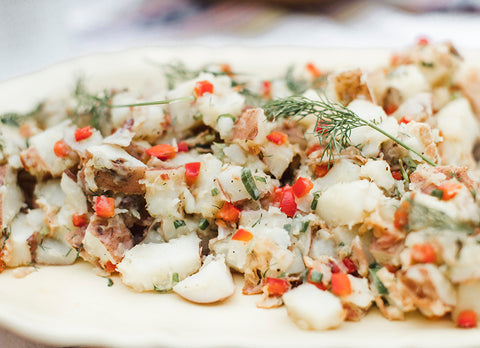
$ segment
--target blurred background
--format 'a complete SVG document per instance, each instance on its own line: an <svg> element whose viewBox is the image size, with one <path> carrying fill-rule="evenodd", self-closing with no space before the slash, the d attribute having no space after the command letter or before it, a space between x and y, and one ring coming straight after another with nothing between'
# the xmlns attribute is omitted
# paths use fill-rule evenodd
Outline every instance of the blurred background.
<svg viewBox="0 0 480 348"><path fill-rule="evenodd" d="M377 47L400 48L413 43L420 37L427 37L433 40L452 40L461 50L466 48L480 49L480 0L316 0L265 0L261 1L179 0L41 0L0 0L0 81L37 70L63 60L96 52L121 50L130 47L150 45L179 45L200 44L213 46L247 44L252 46L281 45L294 45L324 47Z"/></svg>

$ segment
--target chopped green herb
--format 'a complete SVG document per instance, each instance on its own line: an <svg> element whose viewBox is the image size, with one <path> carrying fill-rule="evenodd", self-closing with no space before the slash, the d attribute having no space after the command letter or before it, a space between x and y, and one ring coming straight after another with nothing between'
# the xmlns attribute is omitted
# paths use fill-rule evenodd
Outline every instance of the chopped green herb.
<svg viewBox="0 0 480 348"><path fill-rule="evenodd" d="M175 229L177 229L181 227L186 226L186 225L185 221L181 220L176 220L173 222Z"/></svg>
<svg viewBox="0 0 480 348"><path fill-rule="evenodd" d="M283 227L286 231L290 233L292 230L292 225L290 224L285 224Z"/></svg>
<svg viewBox="0 0 480 348"><path fill-rule="evenodd" d="M372 281L380 295L388 295L388 290L385 286L380 280L377 275L377 272L382 268L379 264L374 263L369 266L369 272L372 278Z"/></svg>
<svg viewBox="0 0 480 348"><path fill-rule="evenodd" d="M211 195L213 196L217 196L219 193L218 187L217 189L215 186L215 188L211 190Z"/></svg>
<svg viewBox="0 0 480 348"><path fill-rule="evenodd" d="M23 114L14 112L9 112L2 114L0 114L0 123L11 126L15 127L19 127L26 119L36 116L41 113L43 109L45 104L42 102L37 105L34 109L28 112Z"/></svg>
<svg viewBox="0 0 480 348"><path fill-rule="evenodd" d="M249 168L245 167L243 167L241 173L241 179L244 186L246 190L249 194L254 200L258 200L260 197L260 192L257 187L254 180L251 172Z"/></svg>
<svg viewBox="0 0 480 348"><path fill-rule="evenodd" d="M263 216L263 213L261 213L260 217L256 220L252 226L252 228L256 226L258 224L259 224Z"/></svg>
<svg viewBox="0 0 480 348"><path fill-rule="evenodd" d="M114 285L114 283L111 278L107 278L108 283L107 284L108 287L110 287Z"/></svg>
<svg viewBox="0 0 480 348"><path fill-rule="evenodd" d="M301 233L305 233L307 230L309 226L310 222L311 221L303 221L301 226L300 231Z"/></svg>
<svg viewBox="0 0 480 348"><path fill-rule="evenodd" d="M66 254L65 253L65 257L69 257L68 256L71 252L73 249L74 248L70 248Z"/></svg>
<svg viewBox="0 0 480 348"><path fill-rule="evenodd" d="M164 289L160 288L155 284L153 284L154 291L160 293L164 293L169 292L172 290L170 289Z"/></svg>
<svg viewBox="0 0 480 348"><path fill-rule="evenodd" d="M266 178L264 177L259 176L255 176L255 180L260 181L258 182L266 183Z"/></svg>
<svg viewBox="0 0 480 348"><path fill-rule="evenodd" d="M179 281L179 274L175 272L175 273L172 274L172 282L174 283L178 283Z"/></svg>
<svg viewBox="0 0 480 348"><path fill-rule="evenodd" d="M207 219L203 218L202 217L199 221L198 227L202 230L205 230L209 225L209 223Z"/></svg>
<svg viewBox="0 0 480 348"><path fill-rule="evenodd" d="M432 196L436 197L441 200L443 196L444 192L442 189L433 189L430 194Z"/></svg>
<svg viewBox="0 0 480 348"><path fill-rule="evenodd" d="M232 114L226 113L227 114L222 114L217 117L216 122L217 124L220 119L225 117L228 118L232 119L233 123L234 121L235 123L236 119Z"/></svg>
<svg viewBox="0 0 480 348"><path fill-rule="evenodd" d="M309 281L315 283L321 283L323 279L323 273L313 270L312 269L310 273L310 277Z"/></svg>
<svg viewBox="0 0 480 348"><path fill-rule="evenodd" d="M307 90L308 86L307 82L304 80L295 78L294 73L293 75L294 70L294 66L290 66L287 70L285 77L285 82L288 88L296 95L300 95L304 93Z"/></svg>
<svg viewBox="0 0 480 348"><path fill-rule="evenodd" d="M345 246L345 243L344 242L340 242L339 245L339 247L341 247Z"/></svg>
<svg viewBox="0 0 480 348"><path fill-rule="evenodd" d="M421 63L420 63L422 67L432 68L434 67L434 63L433 62L429 62L421 61Z"/></svg>
<svg viewBox="0 0 480 348"><path fill-rule="evenodd" d="M318 202L318 201L320 194L319 192L315 192L314 194L313 192L313 199L311 204L311 208L312 210L316 210Z"/></svg>

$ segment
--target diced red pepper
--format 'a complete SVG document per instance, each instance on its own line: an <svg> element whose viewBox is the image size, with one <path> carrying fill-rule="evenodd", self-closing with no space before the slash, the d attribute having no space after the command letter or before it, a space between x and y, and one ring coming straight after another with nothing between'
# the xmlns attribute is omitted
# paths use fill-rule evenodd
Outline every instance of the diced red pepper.
<svg viewBox="0 0 480 348"><path fill-rule="evenodd" d="M328 133L327 123L326 122L321 120L322 121L318 121L316 127L316 132L319 134L323 135L327 135Z"/></svg>
<svg viewBox="0 0 480 348"><path fill-rule="evenodd" d="M266 279L267 290L269 295L272 296L281 296L286 292L287 292L290 286L289 282L285 279L268 277Z"/></svg>
<svg viewBox="0 0 480 348"><path fill-rule="evenodd" d="M418 37L417 43L418 45L422 45L424 46L429 44L429 39L425 37L420 37L419 39Z"/></svg>
<svg viewBox="0 0 480 348"><path fill-rule="evenodd" d="M330 266L332 274L333 273L337 273L341 272L341 270L339 266L338 267L337 263L331 260L328 263L329 267Z"/></svg>
<svg viewBox="0 0 480 348"><path fill-rule="evenodd" d="M409 208L409 203L405 201L403 201L395 212L394 215L394 226L398 229L402 229L406 226L408 225L408 220L409 212L410 206Z"/></svg>
<svg viewBox="0 0 480 348"><path fill-rule="evenodd" d="M276 131L273 131L273 132L266 136L266 137L269 141L278 145L281 145L287 142L288 140L288 135L287 135L284 133Z"/></svg>
<svg viewBox="0 0 480 348"><path fill-rule="evenodd" d="M463 328L473 328L477 326L478 320L477 313L473 310L465 310L461 312L460 312L458 316L456 324L460 327Z"/></svg>
<svg viewBox="0 0 480 348"><path fill-rule="evenodd" d="M321 164L316 166L315 169L315 174L318 178L322 178L323 177L328 173L329 169L329 167L327 163L323 163Z"/></svg>
<svg viewBox="0 0 480 348"><path fill-rule="evenodd" d="M150 148L145 151L148 155L155 157L163 161L166 160L174 158L176 155L176 149L174 146L167 144L159 144L161 145L156 145Z"/></svg>
<svg viewBox="0 0 480 348"><path fill-rule="evenodd" d="M93 133L92 129L90 126L86 126L86 127L76 129L74 134L75 138L76 141L80 141L89 138Z"/></svg>
<svg viewBox="0 0 480 348"><path fill-rule="evenodd" d="M53 147L54 152L57 157L65 157L69 154L70 150L70 147L66 144L64 140L58 140L54 145L54 149Z"/></svg>
<svg viewBox="0 0 480 348"><path fill-rule="evenodd" d="M202 80L204 81L200 81L196 82L194 90L195 95L198 97L200 97L207 93L213 94L214 88L213 84L206 80Z"/></svg>
<svg viewBox="0 0 480 348"><path fill-rule="evenodd" d="M271 96L271 92L272 86L271 82L267 80L266 80L264 81L263 81L261 86L262 94L264 97L268 97Z"/></svg>
<svg viewBox="0 0 480 348"><path fill-rule="evenodd" d="M400 124L407 124L412 121L406 116L404 116L397 122Z"/></svg>
<svg viewBox="0 0 480 348"><path fill-rule="evenodd" d="M308 149L306 153L308 157L311 153L312 153L316 151L322 150L323 148L318 144L313 145L312 147Z"/></svg>
<svg viewBox="0 0 480 348"><path fill-rule="evenodd" d="M345 296L350 294L352 290L351 289L351 284L347 274L343 273L333 273L331 278L332 290L333 293L338 296Z"/></svg>
<svg viewBox="0 0 480 348"><path fill-rule="evenodd" d="M400 170L393 170L391 171L392 177L396 180L403 180L403 178L402 174Z"/></svg>
<svg viewBox="0 0 480 348"><path fill-rule="evenodd" d="M221 209L217 212L216 217L216 218L221 219L227 222L237 222L239 219L240 213L240 209L236 208L233 204L229 202L225 202Z"/></svg>
<svg viewBox="0 0 480 348"><path fill-rule="evenodd" d="M385 111L387 115L390 115L394 113L398 108L398 106L397 105L389 104L385 106Z"/></svg>
<svg viewBox="0 0 480 348"><path fill-rule="evenodd" d="M95 209L96 215L100 217L109 218L114 216L115 212L114 200L112 197L102 196L97 196L96 198Z"/></svg>
<svg viewBox="0 0 480 348"><path fill-rule="evenodd" d="M306 68L313 77L316 78L320 77L322 75L319 69L311 62L310 62L306 64Z"/></svg>
<svg viewBox="0 0 480 348"><path fill-rule="evenodd" d="M200 171L201 163L199 162L193 162L189 163L185 163L185 173L186 181L188 185L192 185L196 180L199 175Z"/></svg>
<svg viewBox="0 0 480 348"><path fill-rule="evenodd" d="M104 266L105 266L105 270L110 273L112 273L116 271L116 265L110 261L107 261Z"/></svg>
<svg viewBox="0 0 480 348"><path fill-rule="evenodd" d="M357 267L353 260L349 258L344 258L342 261L342 262L345 266L347 269L347 271L349 274L354 273L357 271Z"/></svg>
<svg viewBox="0 0 480 348"><path fill-rule="evenodd" d="M292 187L294 192L295 196L299 198L303 197L309 193L313 187L313 183L307 178L299 177L296 181Z"/></svg>
<svg viewBox="0 0 480 348"><path fill-rule="evenodd" d="M177 145L178 152L187 152L189 151L189 147L187 143L185 142L179 142Z"/></svg>
<svg viewBox="0 0 480 348"><path fill-rule="evenodd" d="M242 241L244 242L248 242L253 238L253 234L250 232L244 229L240 229L232 236L232 240Z"/></svg>
<svg viewBox="0 0 480 348"><path fill-rule="evenodd" d="M417 263L435 263L436 259L436 252L434 248L431 244L425 243L421 243L417 244L412 245L411 254L412 261L416 262Z"/></svg>
<svg viewBox="0 0 480 348"><path fill-rule="evenodd" d="M297 205L295 199L292 186L287 185L283 187L280 203L280 210L284 213L289 217L293 217L295 214L297 210Z"/></svg>
<svg viewBox="0 0 480 348"><path fill-rule="evenodd" d="M443 193L441 199L445 201L449 200L453 198L457 195L458 191L462 189L463 185L458 182L454 181L447 181L438 186L437 189L443 191Z"/></svg>
<svg viewBox="0 0 480 348"><path fill-rule="evenodd" d="M72 224L76 227L82 227L88 224L88 219L86 215L84 214L73 214L72 217Z"/></svg>

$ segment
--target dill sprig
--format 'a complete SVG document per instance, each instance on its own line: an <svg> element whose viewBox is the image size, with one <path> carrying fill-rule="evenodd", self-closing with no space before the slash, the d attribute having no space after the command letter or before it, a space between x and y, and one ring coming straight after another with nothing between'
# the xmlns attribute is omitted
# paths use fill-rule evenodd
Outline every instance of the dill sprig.
<svg viewBox="0 0 480 348"><path fill-rule="evenodd" d="M81 77L77 82L73 94L77 104L74 110L75 115L77 119L83 115L90 115L89 121L90 125L98 129L100 129L103 123L107 121L109 117L109 105L114 94L115 93L105 90L100 95L95 95L88 92L85 85L84 81Z"/></svg>
<svg viewBox="0 0 480 348"><path fill-rule="evenodd" d="M34 117L41 113L45 105L43 101L36 106L36 107L30 111L26 113L10 112L0 114L0 123L11 126L15 127L19 127L23 122L29 118Z"/></svg>
<svg viewBox="0 0 480 348"><path fill-rule="evenodd" d="M414 153L432 166L436 166L436 164L400 140L380 128L373 122L363 119L345 106L341 104L329 101L317 101L302 97L294 96L275 100L267 104L264 109L266 114L269 119L285 118L299 118L301 119L310 115L317 117L317 122L315 128L315 132L324 148L322 155L322 159L326 156L328 159L328 167L333 166L335 153L339 154L348 147L352 145L350 138L352 130L359 127L367 126L379 132L399 145L408 150Z"/></svg>

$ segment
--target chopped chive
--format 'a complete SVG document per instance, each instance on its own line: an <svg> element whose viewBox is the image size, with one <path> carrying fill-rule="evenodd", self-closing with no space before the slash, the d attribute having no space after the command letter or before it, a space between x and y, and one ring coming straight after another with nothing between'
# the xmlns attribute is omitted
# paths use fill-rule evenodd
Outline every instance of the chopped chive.
<svg viewBox="0 0 480 348"><path fill-rule="evenodd" d="M300 231L301 233L305 233L307 230L309 226L310 222L311 221L303 221L302 224Z"/></svg>
<svg viewBox="0 0 480 348"><path fill-rule="evenodd" d="M257 187L255 183L251 172L249 168L244 167L241 172L241 176L242 182L245 188L249 194L254 200L258 200L260 197L260 192Z"/></svg>
<svg viewBox="0 0 480 348"><path fill-rule="evenodd" d="M259 176L255 176L255 178L258 182L259 181L263 183L266 183L266 178L264 177Z"/></svg>
<svg viewBox="0 0 480 348"><path fill-rule="evenodd" d="M179 276L177 272L176 272L172 274L172 282L174 283L178 283L179 281Z"/></svg>
<svg viewBox="0 0 480 348"><path fill-rule="evenodd" d="M443 196L444 192L443 190L439 189L433 189L430 194L432 196L436 197L441 200Z"/></svg>
<svg viewBox="0 0 480 348"><path fill-rule="evenodd" d="M211 195L214 196L218 195L219 193L218 187L217 189L215 186L215 188L211 190Z"/></svg>
<svg viewBox="0 0 480 348"><path fill-rule="evenodd" d="M185 221L181 220L176 220L173 222L175 229L177 229L181 227L186 226L186 225Z"/></svg>
<svg viewBox="0 0 480 348"><path fill-rule="evenodd" d="M369 267L369 272L372 278L373 282L373 283L376 287L379 294L382 295L388 295L389 291L388 290L378 277L377 273L381 268L381 266L375 263L371 263Z"/></svg>
<svg viewBox="0 0 480 348"><path fill-rule="evenodd" d="M110 287L114 285L114 283L111 278L107 278L108 281L107 286Z"/></svg>
<svg viewBox="0 0 480 348"><path fill-rule="evenodd" d="M313 199L311 204L311 208L312 210L316 210L318 202L319 196L320 196L319 192L315 192L314 194L313 192Z"/></svg>
<svg viewBox="0 0 480 348"><path fill-rule="evenodd" d="M160 293L165 293L171 291L171 289L163 289L159 288L156 284L153 284L154 291Z"/></svg>
<svg viewBox="0 0 480 348"><path fill-rule="evenodd" d="M313 270L310 273L310 282L317 283L321 283L323 279L323 273Z"/></svg>
<svg viewBox="0 0 480 348"><path fill-rule="evenodd" d="M235 123L236 119L232 114L226 113L227 114L222 114L217 117L216 122L220 121L218 120L224 117L226 117L232 119L233 123L234 121Z"/></svg>
<svg viewBox="0 0 480 348"><path fill-rule="evenodd" d="M407 183L409 183L409 178L407 173L404 167L404 165L402 159L399 159L400 170L403 180Z"/></svg>
<svg viewBox="0 0 480 348"><path fill-rule="evenodd" d="M433 62L429 62L421 61L421 65L424 67L432 68L434 67L434 63Z"/></svg>
<svg viewBox="0 0 480 348"><path fill-rule="evenodd" d="M202 217L199 221L198 227L202 230L205 230L209 225L209 223L207 219L203 218Z"/></svg>
<svg viewBox="0 0 480 348"><path fill-rule="evenodd" d="M344 242L340 242L339 245L339 247L341 247L345 246L345 243Z"/></svg>
<svg viewBox="0 0 480 348"><path fill-rule="evenodd" d="M283 227L286 231L290 233L292 230L292 225L290 224L285 224Z"/></svg>

